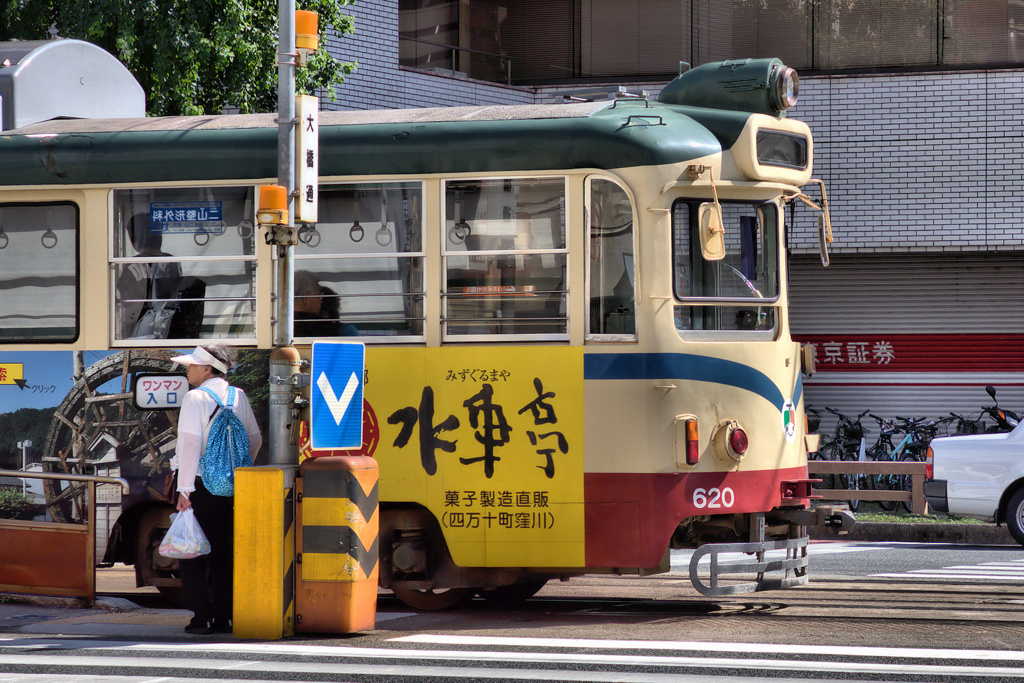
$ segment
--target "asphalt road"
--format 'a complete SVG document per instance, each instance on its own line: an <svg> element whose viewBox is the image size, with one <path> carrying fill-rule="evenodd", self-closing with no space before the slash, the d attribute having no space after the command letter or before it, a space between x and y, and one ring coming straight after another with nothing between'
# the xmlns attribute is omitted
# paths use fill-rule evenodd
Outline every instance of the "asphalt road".
<svg viewBox="0 0 1024 683"><path fill-rule="evenodd" d="M680 681L703 680L712 672L720 682L772 679L827 680L986 681L1024 679L1024 599L1024 548L1017 546L930 545L858 542L812 543L810 584L796 589L714 598L698 595L683 573L650 577L590 576L549 584L533 599L515 608L499 609L479 598L458 611L416 614L387 594L380 597L376 630L361 634L306 634L271 642L246 641L227 636L189 636L181 631L190 614L167 605L153 589L134 589L131 569L101 570L100 591L113 593L100 608L85 609L35 602L0 601L0 681L74 680L139 681L146 677L166 679L386 681L429 680L509 680ZM675 553L673 565L686 566L686 553Z"/></svg>

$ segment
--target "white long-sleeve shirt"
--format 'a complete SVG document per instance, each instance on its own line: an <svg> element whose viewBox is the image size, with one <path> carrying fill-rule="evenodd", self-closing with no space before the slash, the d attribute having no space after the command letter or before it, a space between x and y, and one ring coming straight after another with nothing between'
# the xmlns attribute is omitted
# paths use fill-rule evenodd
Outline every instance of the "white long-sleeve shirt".
<svg viewBox="0 0 1024 683"><path fill-rule="evenodd" d="M218 404L203 388L211 389L226 405L229 383L220 376L208 379L199 388L191 390L184 397L179 415L177 442L174 457L171 464L172 469L178 469L178 491L188 494L195 490L195 479L198 473L200 460L205 453L211 421ZM243 391L236 387L235 411L246 430L249 440L250 457L254 460L262 444L262 438L254 415L248 400Z"/></svg>

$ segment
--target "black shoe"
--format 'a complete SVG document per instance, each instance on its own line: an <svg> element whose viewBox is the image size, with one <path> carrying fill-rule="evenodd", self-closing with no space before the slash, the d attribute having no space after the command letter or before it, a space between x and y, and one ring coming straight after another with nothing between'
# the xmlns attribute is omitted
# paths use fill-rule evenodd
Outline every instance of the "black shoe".
<svg viewBox="0 0 1024 683"><path fill-rule="evenodd" d="M189 623L184 629L186 633L198 635L208 635L214 632L210 622L202 620L197 617L193 617Z"/></svg>
<svg viewBox="0 0 1024 683"><path fill-rule="evenodd" d="M217 633L233 633L233 623L231 619L215 619L212 621L211 626L212 632Z"/></svg>

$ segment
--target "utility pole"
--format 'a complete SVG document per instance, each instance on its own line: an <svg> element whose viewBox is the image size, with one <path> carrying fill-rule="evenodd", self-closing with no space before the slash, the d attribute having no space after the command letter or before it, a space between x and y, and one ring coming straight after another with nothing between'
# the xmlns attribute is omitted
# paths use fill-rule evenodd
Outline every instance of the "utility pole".
<svg viewBox="0 0 1024 683"><path fill-rule="evenodd" d="M296 233L294 226L296 188L295 183L295 70L297 61L295 27L295 0L279 0L278 99L278 183L285 190L286 225L268 234L267 240L276 251L274 261L277 300L275 310L277 322L274 348L270 358L270 386L269 390L270 416L269 433L270 463L282 465L298 465L298 448L291 443L289 426L292 419L295 375L299 372L301 361L297 351L291 346L294 314L293 289L294 262L293 255Z"/></svg>

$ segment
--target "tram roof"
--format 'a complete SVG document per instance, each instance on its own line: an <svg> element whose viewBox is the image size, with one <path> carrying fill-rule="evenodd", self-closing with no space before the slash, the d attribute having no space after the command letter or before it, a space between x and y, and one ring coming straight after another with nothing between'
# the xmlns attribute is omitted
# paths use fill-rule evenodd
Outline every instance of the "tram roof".
<svg viewBox="0 0 1024 683"><path fill-rule="evenodd" d="M584 103L320 112L320 175L325 176L534 171L580 168L615 168L683 162L714 154L731 146L751 114L634 100ZM100 183L273 178L278 175L276 113L244 115L110 119L64 119L35 124L0 133L0 185L96 184Z"/></svg>

